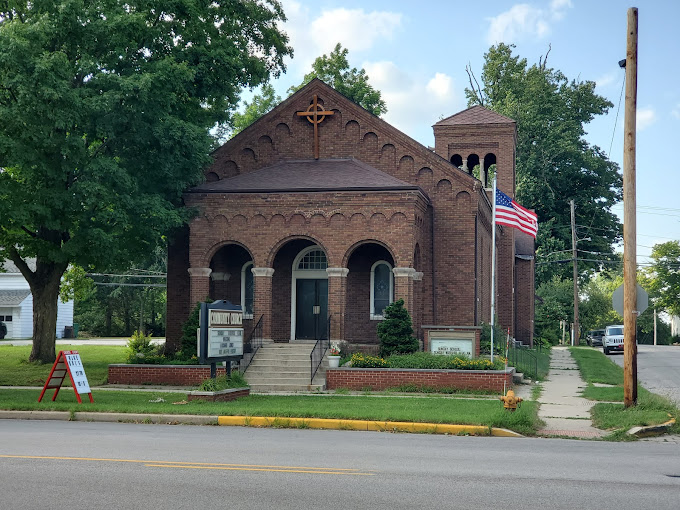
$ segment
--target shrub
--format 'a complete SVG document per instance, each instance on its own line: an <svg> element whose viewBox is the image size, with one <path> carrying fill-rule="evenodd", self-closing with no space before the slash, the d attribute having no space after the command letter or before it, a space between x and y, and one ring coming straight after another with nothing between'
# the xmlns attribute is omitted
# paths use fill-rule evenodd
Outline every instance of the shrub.
<svg viewBox="0 0 680 510"><path fill-rule="evenodd" d="M203 381L199 387L200 391L220 391L226 389L249 387L242 374L237 371L233 371L230 378L225 375L218 377L215 379L210 378Z"/></svg>
<svg viewBox="0 0 680 510"><path fill-rule="evenodd" d="M136 330L128 341L126 350L127 358L126 357L127 363L158 363L157 359L162 359L164 358L161 353L162 347L151 343L151 335L145 335L141 332Z"/></svg>
<svg viewBox="0 0 680 510"><path fill-rule="evenodd" d="M403 355L394 355L384 358L357 353L352 356L350 365L354 368L391 368L414 369L447 369L470 370L503 370L505 363L505 358L497 356L492 363L489 359L471 359L461 356L446 356L436 355L429 353L420 352L416 353Z"/></svg>
<svg viewBox="0 0 680 510"><path fill-rule="evenodd" d="M175 359L182 360L195 360L197 356L197 331L200 325L200 303L197 303L189 316L182 326L182 336L180 340L180 350L174 355ZM211 303L213 301L206 297L205 302Z"/></svg>
<svg viewBox="0 0 680 510"><path fill-rule="evenodd" d="M418 341L413 335L412 321L408 312L404 307L404 302L402 298L385 308L384 315L385 319L377 326L377 333L380 340L380 356L387 356L398 353L409 353L416 352L419 347Z"/></svg>

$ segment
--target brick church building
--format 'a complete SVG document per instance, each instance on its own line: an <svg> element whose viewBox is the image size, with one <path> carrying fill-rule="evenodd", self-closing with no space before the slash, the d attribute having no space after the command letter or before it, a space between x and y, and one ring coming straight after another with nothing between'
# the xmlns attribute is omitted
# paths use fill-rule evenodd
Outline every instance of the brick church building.
<svg viewBox="0 0 680 510"><path fill-rule="evenodd" d="M434 124L435 148L427 148L318 80L314 80L214 152L214 162L205 172L205 182L184 194L185 205L198 211L186 229L175 237L169 250L168 267L167 343L176 348L183 323L196 303L205 299L226 299L243 307L246 335L260 319L263 338L280 342L331 337L370 350L378 346L376 329L386 305L401 298L412 317L416 334L428 350L428 332L434 331L471 336L478 352L481 324L490 322L492 214L490 173L496 171L499 189L514 198L516 122L477 105ZM533 239L517 230L497 225L497 322L526 344L532 342L534 291Z"/></svg>

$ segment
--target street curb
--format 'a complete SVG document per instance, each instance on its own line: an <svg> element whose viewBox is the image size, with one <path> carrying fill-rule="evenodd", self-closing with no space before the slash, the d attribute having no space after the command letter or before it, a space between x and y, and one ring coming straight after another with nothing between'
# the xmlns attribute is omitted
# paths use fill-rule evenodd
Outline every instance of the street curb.
<svg viewBox="0 0 680 510"><path fill-rule="evenodd" d="M210 425L291 428L325 429L416 433L509 437L525 437L515 432L507 429L482 426L384 421L327 419L235 416L175 415L124 413L71 412L51 411L0 411L0 419L49 420L103 422Z"/></svg>
<svg viewBox="0 0 680 510"><path fill-rule="evenodd" d="M640 427L634 427L629 430L627 434L635 436L639 438L656 436L661 435L667 433L669 428L676 423L676 419L672 418L663 424L650 426Z"/></svg>
<svg viewBox="0 0 680 510"><path fill-rule="evenodd" d="M275 417L223 416L218 416L218 424L224 426L240 426L263 427L325 429L394 432L422 433L439 434L488 436L503 437L523 437L522 435L510 430L483 426L424 423L382 421L356 420L322 419L315 418Z"/></svg>

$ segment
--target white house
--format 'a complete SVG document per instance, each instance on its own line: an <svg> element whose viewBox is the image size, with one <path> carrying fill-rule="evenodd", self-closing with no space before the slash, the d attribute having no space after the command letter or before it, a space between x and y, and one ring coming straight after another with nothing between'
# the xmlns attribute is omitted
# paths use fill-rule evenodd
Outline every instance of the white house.
<svg viewBox="0 0 680 510"><path fill-rule="evenodd" d="M12 262L7 260L1 264L5 272L0 272L0 319L7 327L6 339L22 339L31 338L33 334L33 300L29 285L19 270ZM57 323L56 334L58 339L63 337L65 326L73 326L74 301L70 300L66 303L58 302ZM29 259L28 264L31 269L35 270L35 260Z"/></svg>

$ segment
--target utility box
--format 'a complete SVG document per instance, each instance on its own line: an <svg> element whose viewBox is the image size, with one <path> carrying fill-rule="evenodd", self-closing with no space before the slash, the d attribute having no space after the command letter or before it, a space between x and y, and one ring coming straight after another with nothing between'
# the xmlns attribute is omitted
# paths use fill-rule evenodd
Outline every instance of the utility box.
<svg viewBox="0 0 680 510"><path fill-rule="evenodd" d="M228 301L224 300L211 303L201 303L197 349L200 363L214 363L218 361L239 361L243 356L243 339L244 333L242 308L238 305L234 305Z"/></svg>

